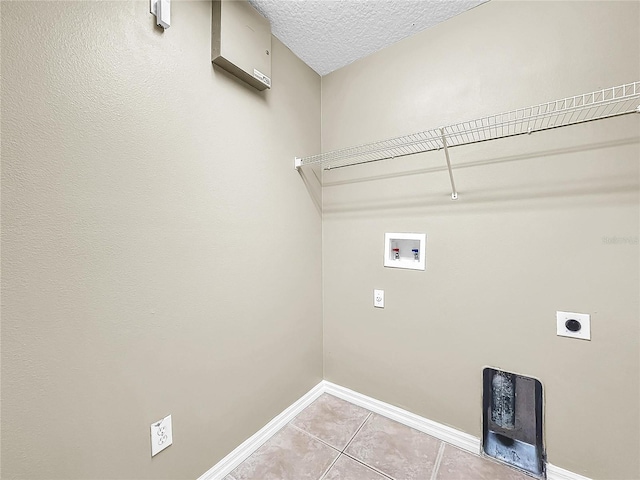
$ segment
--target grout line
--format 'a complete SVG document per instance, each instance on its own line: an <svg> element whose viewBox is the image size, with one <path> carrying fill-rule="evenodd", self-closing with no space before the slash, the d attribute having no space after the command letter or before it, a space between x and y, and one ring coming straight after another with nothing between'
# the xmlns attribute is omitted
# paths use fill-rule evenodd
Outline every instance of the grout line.
<svg viewBox="0 0 640 480"><path fill-rule="evenodd" d="M439 468L443 457L446 444L445 442L441 442L437 456L434 465L433 472L432 470L431 480L436 480Z"/></svg>
<svg viewBox="0 0 640 480"><path fill-rule="evenodd" d="M372 415L372 411L371 413L370 410L367 416L362 423L342 450L343 454L349 446L353 441L357 435Z"/></svg>
<svg viewBox="0 0 640 480"><path fill-rule="evenodd" d="M299 431L315 440L316 440L331 448L339 453L341 453L340 449L336 448L336 447L331 445L325 441L318 437L292 424L289 424L291 427Z"/></svg>
<svg viewBox="0 0 640 480"><path fill-rule="evenodd" d="M347 453L343 453L342 455L344 455L349 458L362 465L374 471L384 477L391 480L395 480L394 478L374 467L365 463L362 461Z"/></svg>
<svg viewBox="0 0 640 480"><path fill-rule="evenodd" d="M319 480L323 480L337 462L338 460L342 455L343 454L339 453L330 465L321 476L319 479Z"/></svg>

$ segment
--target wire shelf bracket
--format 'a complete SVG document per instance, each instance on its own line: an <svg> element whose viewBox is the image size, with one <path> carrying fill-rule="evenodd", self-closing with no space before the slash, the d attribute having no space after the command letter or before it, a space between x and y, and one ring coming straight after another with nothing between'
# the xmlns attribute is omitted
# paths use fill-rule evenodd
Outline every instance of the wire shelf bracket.
<svg viewBox="0 0 640 480"><path fill-rule="evenodd" d="M444 131L444 127L439 129L440 131L446 159L448 171L450 179L452 192L451 196L453 201L458 198L458 194L456 189L452 171L450 159L448 149L445 132Z"/></svg>
<svg viewBox="0 0 640 480"><path fill-rule="evenodd" d="M296 157L294 163L295 168L299 169L304 166L320 164L324 170L328 170L444 149L452 190L452 200L458 199L458 193L455 186L449 153L451 147L465 145L525 134L612 117L634 113L640 113L640 81L634 82L510 111L394 138L328 152L302 158Z"/></svg>

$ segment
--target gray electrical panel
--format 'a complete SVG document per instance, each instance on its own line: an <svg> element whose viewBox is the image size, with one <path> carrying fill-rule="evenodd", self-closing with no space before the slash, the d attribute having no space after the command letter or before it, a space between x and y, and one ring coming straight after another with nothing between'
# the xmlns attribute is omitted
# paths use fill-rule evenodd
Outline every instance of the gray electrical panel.
<svg viewBox="0 0 640 480"><path fill-rule="evenodd" d="M263 90L271 87L271 30L269 21L257 12L246 0L213 0L212 11L212 62L259 90Z"/></svg>

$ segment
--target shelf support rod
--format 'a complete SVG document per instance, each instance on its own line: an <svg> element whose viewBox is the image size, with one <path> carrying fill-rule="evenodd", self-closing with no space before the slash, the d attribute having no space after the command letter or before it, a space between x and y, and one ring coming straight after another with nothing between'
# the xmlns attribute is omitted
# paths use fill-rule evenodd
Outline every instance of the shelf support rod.
<svg viewBox="0 0 640 480"><path fill-rule="evenodd" d="M452 192L451 196L452 200L456 200L458 198L458 194L455 186L450 160L446 138L444 131L444 127L439 128L444 149L447 165L449 175L451 184Z"/></svg>

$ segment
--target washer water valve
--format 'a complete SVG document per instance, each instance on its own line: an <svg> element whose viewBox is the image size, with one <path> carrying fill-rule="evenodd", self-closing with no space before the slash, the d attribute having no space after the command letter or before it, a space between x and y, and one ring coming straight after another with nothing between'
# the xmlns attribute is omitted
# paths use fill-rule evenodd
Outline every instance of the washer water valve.
<svg viewBox="0 0 640 480"><path fill-rule="evenodd" d="M384 254L384 267L417 270L425 270L426 264L425 260L426 258L425 248L426 242L426 234L408 233L385 233Z"/></svg>

